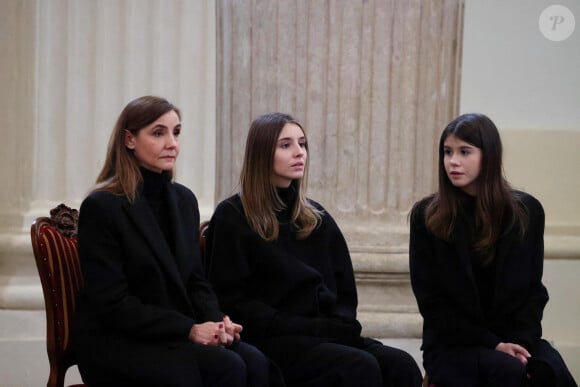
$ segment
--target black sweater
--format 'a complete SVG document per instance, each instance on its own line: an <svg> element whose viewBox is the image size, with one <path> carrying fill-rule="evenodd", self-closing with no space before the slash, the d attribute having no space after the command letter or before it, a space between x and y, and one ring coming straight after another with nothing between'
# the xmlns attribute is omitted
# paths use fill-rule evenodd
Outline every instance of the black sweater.
<svg viewBox="0 0 580 387"><path fill-rule="evenodd" d="M416 204L411 215L410 238L410 274L412 286L424 321L423 330L423 348L426 352L436 348L446 348L458 346L481 346L493 349L500 341L518 343L528 348L541 337L541 321L544 307L548 300L548 292L542 283L544 214L541 204L531 195L516 191L519 205L523 206L527 215L526 230L522 236L518 227L503 233L495 248L495 257L489 273L483 274L474 269L473 250L466 227L457 227L454 241L448 242L433 235L425 226L425 210L432 197L426 198ZM494 282L483 284L485 277Z"/></svg>
<svg viewBox="0 0 580 387"><path fill-rule="evenodd" d="M322 221L309 237L303 240L297 240L295 228L288 222L289 216L288 210L283 210L277 215L280 222L280 233L277 241L267 242L250 229L245 217L240 197L235 195L219 204L212 218L208 231L207 255L210 260L210 279L218 296L222 310L244 326L243 338L259 347L276 360L282 355L288 358L299 355L302 350L321 342L337 342L355 340L359 337L361 328L356 318L357 296L351 259L344 237L333 219L320 204L312 201L313 205L322 211ZM280 192L280 196L290 205L295 199L295 192ZM293 353L288 353L288 345L291 341Z"/></svg>

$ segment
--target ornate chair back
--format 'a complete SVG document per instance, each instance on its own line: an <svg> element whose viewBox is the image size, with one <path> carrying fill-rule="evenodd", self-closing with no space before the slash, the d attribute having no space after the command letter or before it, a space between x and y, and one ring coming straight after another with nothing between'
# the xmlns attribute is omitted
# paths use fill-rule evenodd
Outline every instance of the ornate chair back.
<svg viewBox="0 0 580 387"><path fill-rule="evenodd" d="M71 342L71 335L74 325L74 316L76 295L82 285L82 276L78 254L77 239L78 211L62 204L50 211L50 218L46 217L37 218L31 225L31 239L33 251L43 291L46 311L47 331L47 350L50 367L47 387L63 387L65 375L69 367L76 364L76 358Z"/></svg>

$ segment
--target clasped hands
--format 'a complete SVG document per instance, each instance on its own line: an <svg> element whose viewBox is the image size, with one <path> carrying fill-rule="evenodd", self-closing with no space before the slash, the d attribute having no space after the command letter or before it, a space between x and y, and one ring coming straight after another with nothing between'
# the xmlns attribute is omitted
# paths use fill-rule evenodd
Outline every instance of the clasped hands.
<svg viewBox="0 0 580 387"><path fill-rule="evenodd" d="M194 324L191 329L189 335L189 339L194 342L202 345L221 346L229 346L236 340L240 340L240 333L244 327L240 325L232 322L228 316L224 316L223 320L219 322L211 322L211 321L200 324Z"/></svg>

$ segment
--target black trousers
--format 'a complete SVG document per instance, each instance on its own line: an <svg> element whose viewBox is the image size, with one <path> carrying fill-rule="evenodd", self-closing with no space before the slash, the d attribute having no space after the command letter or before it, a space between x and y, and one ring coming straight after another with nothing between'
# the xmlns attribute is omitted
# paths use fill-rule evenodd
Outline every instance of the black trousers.
<svg viewBox="0 0 580 387"><path fill-rule="evenodd" d="M424 354L424 363L430 382L438 387L463 387L467 386L480 387L522 387L526 386L537 387L577 387L577 386L559 353L545 340L540 340L533 347L528 349L532 357L528 359L527 367L514 357L493 349L478 347L451 348L436 350Z"/></svg>
<svg viewBox="0 0 580 387"><path fill-rule="evenodd" d="M237 343L228 348L201 345L189 342L185 342L172 345L152 345L133 341L130 345L110 349L110 355L84 352L79 355L79 370L84 382L91 386L127 386L220 387L269 387L276 384L270 382L271 362L256 348L243 342ZM122 356L113 355L114 351L123 352Z"/></svg>
<svg viewBox="0 0 580 387"><path fill-rule="evenodd" d="M414 359L405 351L384 345L378 341L367 338L361 338L352 343L321 343L303 353L297 361L282 370L288 386L297 387L421 387L422 379L421 373Z"/></svg>

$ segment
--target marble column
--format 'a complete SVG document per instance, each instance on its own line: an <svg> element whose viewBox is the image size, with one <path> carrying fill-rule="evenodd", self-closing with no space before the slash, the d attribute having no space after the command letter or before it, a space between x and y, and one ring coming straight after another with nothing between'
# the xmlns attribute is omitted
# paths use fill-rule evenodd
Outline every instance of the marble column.
<svg viewBox="0 0 580 387"><path fill-rule="evenodd" d="M436 178L437 141L443 126L458 113L461 46L464 1L460 0L423 1L419 0L319 1L240 1L218 0L217 5L217 110L217 140L216 201L236 191L247 131L253 118L268 111L281 111L290 113L303 123L309 136L311 165L308 195L323 203L338 221L349 242L357 275L360 302L359 313L367 334L381 337L419 336L421 323L409 285L408 270L408 235L407 214L413 202L434 189Z"/></svg>

